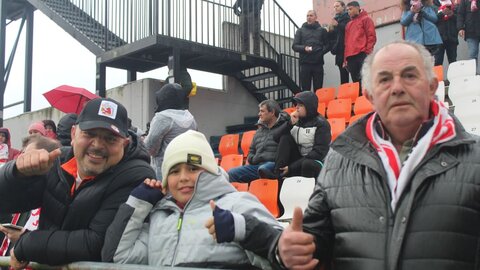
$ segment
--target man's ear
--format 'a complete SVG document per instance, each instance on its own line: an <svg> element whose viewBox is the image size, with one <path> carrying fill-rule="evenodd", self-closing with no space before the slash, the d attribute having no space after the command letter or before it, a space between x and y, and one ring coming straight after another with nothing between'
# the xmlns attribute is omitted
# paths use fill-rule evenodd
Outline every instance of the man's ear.
<svg viewBox="0 0 480 270"><path fill-rule="evenodd" d="M71 140L70 145L73 146L74 138L75 140L76 125L72 125L71 130Z"/></svg>
<svg viewBox="0 0 480 270"><path fill-rule="evenodd" d="M435 94L437 90L439 83L437 78L435 77L433 77L431 81L429 87L430 85L429 94L432 99Z"/></svg>
<svg viewBox="0 0 480 270"><path fill-rule="evenodd" d="M130 142L130 137L127 137L124 141L124 147L126 147Z"/></svg>
<svg viewBox="0 0 480 270"><path fill-rule="evenodd" d="M369 92L365 89L362 90L362 95L366 97L369 102L373 104L373 99Z"/></svg>

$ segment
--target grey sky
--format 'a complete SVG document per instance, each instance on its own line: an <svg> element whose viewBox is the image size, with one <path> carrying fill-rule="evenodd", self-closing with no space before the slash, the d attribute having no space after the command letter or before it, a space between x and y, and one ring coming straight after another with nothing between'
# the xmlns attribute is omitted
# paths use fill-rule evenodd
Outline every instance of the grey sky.
<svg viewBox="0 0 480 270"><path fill-rule="evenodd" d="M42 93L64 84L85 88L93 92L95 88L95 56L47 17L37 10L35 13L33 61L32 96L32 111L50 106L43 96ZM5 94L5 105L23 100L24 36L22 32L22 37L19 43L12 69ZM299 26L304 22L307 10L312 9L312 0L276 0ZM107 89L126 83L126 71L108 68L107 73ZM216 87L221 87L220 76L217 76L212 85L212 76L204 76L201 72L191 71L192 80L203 86ZM20 21L16 21L7 26L6 47L6 61L7 61L17 33ZM149 77L162 79L166 78L166 69L164 68L145 73L138 73L138 79ZM23 104L4 110L4 119L9 118L23 112Z"/></svg>

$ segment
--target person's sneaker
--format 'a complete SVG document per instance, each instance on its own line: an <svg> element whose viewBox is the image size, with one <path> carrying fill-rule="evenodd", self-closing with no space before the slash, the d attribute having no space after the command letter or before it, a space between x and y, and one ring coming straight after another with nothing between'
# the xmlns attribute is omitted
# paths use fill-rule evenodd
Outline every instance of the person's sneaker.
<svg viewBox="0 0 480 270"><path fill-rule="evenodd" d="M262 168L259 168L258 171L260 178L269 179L277 179L276 175L270 170Z"/></svg>

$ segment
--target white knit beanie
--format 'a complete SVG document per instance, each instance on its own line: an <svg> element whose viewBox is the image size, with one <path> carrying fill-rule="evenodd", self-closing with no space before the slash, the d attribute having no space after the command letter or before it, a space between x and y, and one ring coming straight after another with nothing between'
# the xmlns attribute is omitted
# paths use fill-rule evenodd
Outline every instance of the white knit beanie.
<svg viewBox="0 0 480 270"><path fill-rule="evenodd" d="M163 178L162 183L163 187L167 187L167 179L168 173L172 167L180 163L185 163L203 168L211 173L216 174L218 173L218 166L214 156L213 150L203 134L199 132L191 130L188 131L175 137L168 145L165 151L161 170Z"/></svg>

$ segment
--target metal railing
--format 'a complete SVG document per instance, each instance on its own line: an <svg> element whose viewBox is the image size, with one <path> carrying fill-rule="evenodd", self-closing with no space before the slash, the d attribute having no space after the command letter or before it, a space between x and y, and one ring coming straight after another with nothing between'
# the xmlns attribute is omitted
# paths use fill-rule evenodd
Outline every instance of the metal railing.
<svg viewBox="0 0 480 270"><path fill-rule="evenodd" d="M83 262L76 262L61 266L51 266L34 263L30 263L29 267L35 270L113 270L111 269L120 270L160 270L165 269L184 270L188 270L203 269L201 268L187 268L181 267L153 266L144 265L126 264L103 263L97 262L91 262L85 261ZM10 262L10 257L0 257L0 267L8 267Z"/></svg>

